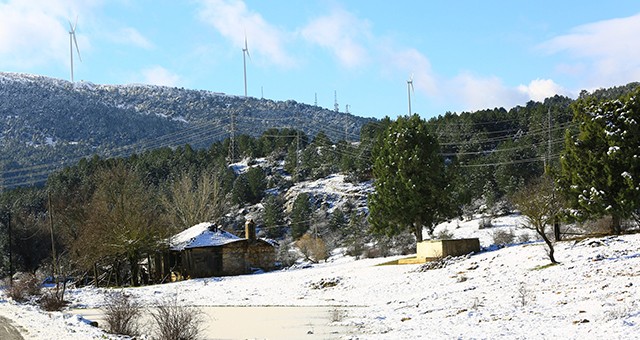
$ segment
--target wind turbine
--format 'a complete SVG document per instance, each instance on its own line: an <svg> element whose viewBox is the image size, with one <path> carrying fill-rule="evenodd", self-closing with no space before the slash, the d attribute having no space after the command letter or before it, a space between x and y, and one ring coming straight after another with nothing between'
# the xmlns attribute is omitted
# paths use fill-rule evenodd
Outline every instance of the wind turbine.
<svg viewBox="0 0 640 340"><path fill-rule="evenodd" d="M412 113L411 106L411 93L414 92L413 79L413 73L408 81L407 79L408 100L408 105L409 115L413 114Z"/></svg>
<svg viewBox="0 0 640 340"><path fill-rule="evenodd" d="M73 63L73 46L75 43L76 50L78 54L78 58L81 62L82 61L81 59L79 50L76 38L75 30L77 25L77 21L78 19L76 16L76 20L74 25L71 24L70 19L69 21L69 25L70 29L69 33L70 41L70 60L71 76L71 80L72 84L74 82Z"/></svg>
<svg viewBox="0 0 640 340"><path fill-rule="evenodd" d="M248 48L246 33L245 32L244 48L242 49L243 53L243 57L244 75L244 96L247 97L247 83L246 64L246 57L249 57L249 60L251 60Z"/></svg>

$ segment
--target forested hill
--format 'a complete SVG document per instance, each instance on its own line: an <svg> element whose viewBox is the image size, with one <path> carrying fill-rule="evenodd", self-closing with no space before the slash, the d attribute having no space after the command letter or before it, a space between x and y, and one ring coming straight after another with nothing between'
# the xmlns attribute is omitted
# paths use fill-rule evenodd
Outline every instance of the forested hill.
<svg viewBox="0 0 640 340"><path fill-rule="evenodd" d="M75 162L81 158L96 153L103 156L121 156L165 146L191 145L195 147L206 147L213 142L229 137L234 115L234 130L237 135L257 136L269 128L297 128L312 136L322 131L333 140L357 139L362 125L372 120L293 101L280 101L228 95L207 91L144 85L100 85L83 82L73 84L68 81L33 75L9 73L0 73L0 169L6 176L23 178L26 170L40 179L54 167Z"/></svg>

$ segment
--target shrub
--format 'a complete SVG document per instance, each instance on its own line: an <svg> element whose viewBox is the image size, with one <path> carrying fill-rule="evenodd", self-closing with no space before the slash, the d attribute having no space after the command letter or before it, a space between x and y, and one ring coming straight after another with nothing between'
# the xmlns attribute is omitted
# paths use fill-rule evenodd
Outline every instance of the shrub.
<svg viewBox="0 0 640 340"><path fill-rule="evenodd" d="M184 340L193 340L199 338L201 331L201 325L203 321L201 316L201 312L196 308L180 306L176 305L178 300L174 299L164 304L159 306L151 315L156 327L156 340L173 340L177 339Z"/></svg>
<svg viewBox="0 0 640 340"><path fill-rule="evenodd" d="M139 335L138 321L141 315L141 305L130 296L125 294L124 292L109 293L105 298L105 305L104 309L105 317L105 321L107 325L107 330L109 333L125 335L135 337Z"/></svg>
<svg viewBox="0 0 640 340"><path fill-rule="evenodd" d="M295 254L291 250L291 244L292 242L290 237L288 237L283 240L279 242L279 247L278 245L276 256L276 260L279 264L280 267L285 268L292 266L296 262L297 258Z"/></svg>
<svg viewBox="0 0 640 340"><path fill-rule="evenodd" d="M48 291L47 293L43 295L39 301L39 304L42 309L46 311L59 311L66 306L67 302L61 297L62 295L57 292L52 291Z"/></svg>
<svg viewBox="0 0 640 340"><path fill-rule="evenodd" d="M22 276L19 280L15 280L8 290L7 295L15 301L19 302L23 302L27 300L31 296L39 296L41 293L41 286L39 282L34 274L27 274Z"/></svg>
<svg viewBox="0 0 640 340"><path fill-rule="evenodd" d="M493 226L491 219L492 218L487 217L483 217L480 221L479 225L479 229L485 229L492 228Z"/></svg>
<svg viewBox="0 0 640 340"><path fill-rule="evenodd" d="M328 251L325 243L321 238L317 238L311 237L308 233L303 236L295 243L305 257L306 259L314 262L318 262L327 259L328 255Z"/></svg>
<svg viewBox="0 0 640 340"><path fill-rule="evenodd" d="M512 229L505 230L503 229L498 229L493 231L491 237L492 235L493 244L498 245L505 245L514 243L514 241L516 237Z"/></svg>
<svg viewBox="0 0 640 340"><path fill-rule="evenodd" d="M447 229L446 228L441 230L435 235L436 240L437 239L443 240L448 239L452 239L454 238L454 234Z"/></svg>

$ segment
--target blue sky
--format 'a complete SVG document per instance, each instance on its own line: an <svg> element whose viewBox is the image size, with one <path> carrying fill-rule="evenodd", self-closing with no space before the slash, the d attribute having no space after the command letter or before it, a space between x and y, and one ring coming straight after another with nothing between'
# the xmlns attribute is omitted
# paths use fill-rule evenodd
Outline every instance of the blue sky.
<svg viewBox="0 0 640 340"><path fill-rule="evenodd" d="M620 85L640 80L640 1L586 1L524 1L326 0L285 1L233 0L84 0L0 0L0 71L37 74L69 80L69 21L78 18L76 33L82 61L74 60L75 80L104 84L146 83L244 95L242 47L246 36L251 57L247 64L248 92L250 96L314 104L316 94L318 106L334 108L334 90L342 112L348 103L350 113L367 117L392 117L407 114L407 80L413 75L412 111L426 118L441 114L498 107L509 108L556 94L574 97L581 91Z"/></svg>

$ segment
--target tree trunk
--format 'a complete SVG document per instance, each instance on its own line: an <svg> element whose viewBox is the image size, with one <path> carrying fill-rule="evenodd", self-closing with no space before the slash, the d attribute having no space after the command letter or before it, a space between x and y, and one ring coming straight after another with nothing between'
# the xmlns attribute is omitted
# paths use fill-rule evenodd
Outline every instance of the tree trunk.
<svg viewBox="0 0 640 340"><path fill-rule="evenodd" d="M135 256L130 256L129 259L131 274L131 285L135 287L139 286L139 275L138 258Z"/></svg>
<svg viewBox="0 0 640 340"><path fill-rule="evenodd" d="M94 263L93 268L95 284L95 287L98 288L99 286L99 279L97 263Z"/></svg>
<svg viewBox="0 0 640 340"><path fill-rule="evenodd" d="M551 241L550 240L543 231L538 230L538 232L543 239L546 244L548 248L548 255L550 260L552 264L556 264L559 263L555 260L554 253L554 247Z"/></svg>
<svg viewBox="0 0 640 340"><path fill-rule="evenodd" d="M553 231L554 229L554 237L555 241L561 241L560 225L557 217L555 217L554 220Z"/></svg>
<svg viewBox="0 0 640 340"><path fill-rule="evenodd" d="M611 226L611 230L614 234L619 235L621 234L621 219L620 217L616 215L612 215Z"/></svg>
<svg viewBox="0 0 640 340"><path fill-rule="evenodd" d="M417 223L415 224L414 225L414 233L416 237L417 242L422 242L423 240L423 228L421 224Z"/></svg>

